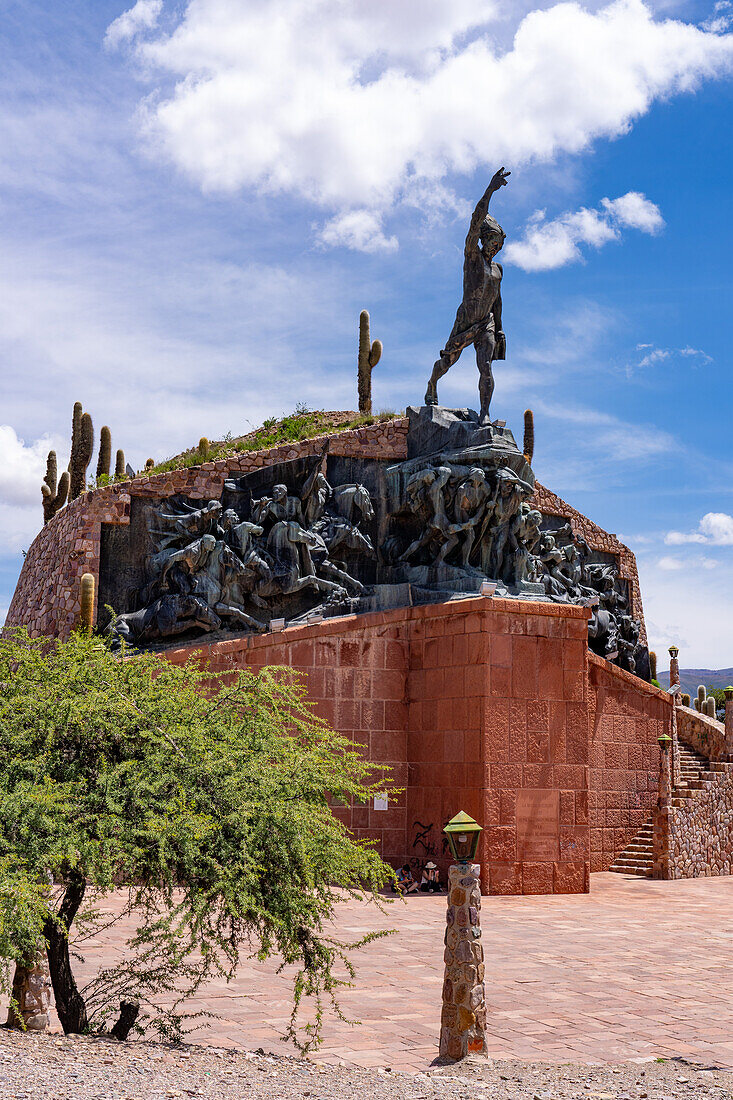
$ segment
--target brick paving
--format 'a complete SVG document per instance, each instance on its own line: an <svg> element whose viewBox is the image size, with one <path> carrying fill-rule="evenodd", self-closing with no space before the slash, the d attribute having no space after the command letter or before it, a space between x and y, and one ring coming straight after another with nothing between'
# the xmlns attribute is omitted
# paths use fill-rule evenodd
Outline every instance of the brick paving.
<svg viewBox="0 0 733 1100"><path fill-rule="evenodd" d="M482 922L485 953L489 1056L553 1062L613 1062L675 1056L733 1069L733 877L660 882L600 872L591 876L591 894L490 897L483 899ZM344 1009L363 1023L353 1028L329 1016L318 1060L370 1067L388 1066L404 1070L423 1070L437 1055L446 897L413 896L390 907L386 917L363 905L345 903L340 910L340 935L351 940L373 928L397 928L396 935L372 943L355 956L359 969L355 987L342 995ZM220 1016L193 1037L195 1042L284 1053L288 1049L278 1039L289 1017L289 977L275 974L276 965L248 962L231 984L213 984L191 1006L216 1012ZM124 931L119 925L85 946L85 973L118 955ZM114 909L120 899L110 898L106 907Z"/></svg>

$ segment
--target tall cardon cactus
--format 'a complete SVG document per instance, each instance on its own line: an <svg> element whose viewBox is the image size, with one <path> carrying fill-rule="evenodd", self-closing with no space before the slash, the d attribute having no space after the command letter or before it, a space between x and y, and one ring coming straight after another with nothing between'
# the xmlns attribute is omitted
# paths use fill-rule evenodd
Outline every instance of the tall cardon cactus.
<svg viewBox="0 0 733 1100"><path fill-rule="evenodd" d="M370 344L370 317L368 311L362 310L360 314L359 333L358 368L358 388L359 414L367 416L371 415L372 411L371 377L372 371L379 361L383 350L381 341L377 340Z"/></svg>
<svg viewBox="0 0 733 1100"><path fill-rule="evenodd" d="M103 426L100 432L100 438L98 459L96 471L97 482L103 477L108 479L110 475L111 459L111 433L108 426Z"/></svg>
<svg viewBox="0 0 733 1100"><path fill-rule="evenodd" d="M61 477L58 479L56 451L52 450L48 453L46 473L41 487L44 519L44 525L62 508L67 499L69 488L69 475L67 471L62 472Z"/></svg>
<svg viewBox="0 0 733 1100"><path fill-rule="evenodd" d="M94 437L92 419L88 413L84 413L81 402L76 402L73 411L71 451L69 465L70 484L69 491L69 500L75 500L86 488L86 473L92 456L94 444Z"/></svg>

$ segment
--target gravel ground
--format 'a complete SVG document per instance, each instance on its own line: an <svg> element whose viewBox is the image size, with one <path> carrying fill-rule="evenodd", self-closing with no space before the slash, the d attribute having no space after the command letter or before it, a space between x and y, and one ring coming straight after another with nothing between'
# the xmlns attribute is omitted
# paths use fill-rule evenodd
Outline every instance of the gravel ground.
<svg viewBox="0 0 733 1100"><path fill-rule="evenodd" d="M589 1100L676 1100L693 1097L733 1098L733 1073L695 1065L680 1059L611 1065L556 1065L472 1059L455 1066L435 1066L420 1074L320 1065L309 1060L182 1044L178 1046L136 1041L124 1045L93 1038L26 1035L2 1030L0 1034L0 1097L15 1100L170 1100L177 1097L225 1100L260 1097L274 1100L307 1097L313 1100L404 1100L556 1100L578 1098Z"/></svg>

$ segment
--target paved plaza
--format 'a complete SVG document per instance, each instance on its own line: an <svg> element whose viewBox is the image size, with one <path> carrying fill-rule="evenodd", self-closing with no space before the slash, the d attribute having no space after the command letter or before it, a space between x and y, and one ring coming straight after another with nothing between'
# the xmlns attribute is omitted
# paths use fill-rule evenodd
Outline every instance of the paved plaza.
<svg viewBox="0 0 733 1100"><path fill-rule="evenodd" d="M590 895L490 897L483 900L482 921L485 954L489 1053L494 1057L563 1062L618 1061L675 1056L733 1069L733 877L660 882L609 874L594 874ZM415 896L391 906L385 917L371 907L351 903L341 906L339 934L351 941L374 927L398 929L395 935L375 942L356 954L358 973L355 987L341 997L346 1011L363 1022L352 1028L329 1016L318 1060L408 1070L424 1069L437 1054L443 963L444 897ZM243 967L232 984L212 984L191 1008L203 1007L218 1014L193 1040L202 1043L286 1052L277 1035L284 1030L290 1011L288 976L275 974L276 965L252 962ZM124 933L119 925L84 947L84 973L116 956Z"/></svg>

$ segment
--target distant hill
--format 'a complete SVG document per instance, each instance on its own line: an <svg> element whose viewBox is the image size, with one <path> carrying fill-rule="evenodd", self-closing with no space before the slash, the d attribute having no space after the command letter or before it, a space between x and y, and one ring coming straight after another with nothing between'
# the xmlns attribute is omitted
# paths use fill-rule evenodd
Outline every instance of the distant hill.
<svg viewBox="0 0 733 1100"><path fill-rule="evenodd" d="M733 683L733 668L716 670L704 669L680 669L680 680L683 692L688 693L692 696L696 696L698 686L703 685L709 688L725 688ZM668 669L658 674L659 683L665 689L669 687L669 674Z"/></svg>

